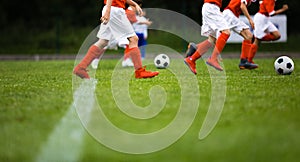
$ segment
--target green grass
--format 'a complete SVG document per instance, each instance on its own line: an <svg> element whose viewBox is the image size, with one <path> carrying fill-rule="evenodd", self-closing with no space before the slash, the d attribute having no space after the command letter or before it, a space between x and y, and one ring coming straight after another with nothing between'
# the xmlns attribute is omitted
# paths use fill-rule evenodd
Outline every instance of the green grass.
<svg viewBox="0 0 300 162"><path fill-rule="evenodd" d="M237 66L239 59L223 59L226 72L226 98L223 111L219 121L209 136L203 140L198 140L198 134L211 101L211 80L205 64L202 60L198 62L197 67L198 73L197 77L200 95L200 102L195 120L184 136L180 138L177 142L162 150L154 153L139 155L134 155L117 152L110 149L97 142L92 136L85 132L83 137L83 143L77 156L77 161L211 161L262 161L295 162L300 160L300 111L299 107L300 85L300 68L296 65L300 65L300 59L294 59L295 65L295 71L289 76L280 76L275 73L273 67L273 59L256 59L261 68L254 70L239 70ZM0 64L0 144L0 161L34 161L55 129L61 122L73 103L72 82L72 72L74 61L42 61L38 62L28 61L2 62ZM173 120L176 114L181 101L180 86L175 75L168 70L160 70L160 76L150 79L136 79L132 76L129 81L130 95L135 104L144 107L151 103L148 94L151 87L158 85L164 88L167 94L166 104L159 116L146 120L140 120L131 118L123 114L116 105L111 90L111 75L117 60L103 60L95 76L98 80L96 95L99 103L109 120L121 129L136 133L148 133L161 129ZM173 67L183 64L181 60L173 59L171 63ZM72 152L58 147L56 151L61 152L67 155ZM62 135L60 140L68 141L70 137ZM148 69L155 70L154 65L147 65ZM132 68L125 68L123 72L131 72Z"/></svg>

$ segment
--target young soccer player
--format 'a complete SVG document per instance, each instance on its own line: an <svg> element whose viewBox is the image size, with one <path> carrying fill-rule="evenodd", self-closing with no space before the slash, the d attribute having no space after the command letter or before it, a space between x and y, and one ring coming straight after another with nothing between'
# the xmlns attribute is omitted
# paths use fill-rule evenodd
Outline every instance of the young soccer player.
<svg viewBox="0 0 300 162"><path fill-rule="evenodd" d="M148 20L144 17L144 11L142 15L136 15L136 10L134 7L130 6L128 6L126 10L126 13L127 17L133 26L135 32L139 39L138 40L138 46L140 50L142 59L142 61L145 57L145 45L148 43L146 42L147 32L148 26L151 25L152 22ZM124 67L129 66L133 66L133 64L130 58L130 56L125 53L124 56L124 58L122 62L122 66ZM134 0L141 8L142 6L143 1L141 0ZM127 46L126 48L128 48Z"/></svg>
<svg viewBox="0 0 300 162"><path fill-rule="evenodd" d="M270 17L284 12L288 10L288 6L286 2L284 2L283 7L275 11L275 1L277 0L261 0L260 3L260 7L258 13L255 14L254 19L255 27L254 34L255 38L254 42L251 47L250 55L248 57L248 61L252 63L253 63L253 59L258 49L258 47L261 41L274 41L280 39L281 35L279 31L276 27L269 19Z"/></svg>
<svg viewBox="0 0 300 162"><path fill-rule="evenodd" d="M223 68L219 65L218 58L219 55L222 51L230 35L229 27L224 17L220 10L222 4L222 0L204 0L204 4L202 8L202 21L203 21L201 29L201 35L208 37L208 39L202 42L197 45L190 44L187 51L187 55L188 57L184 59L185 64L187 65L194 74L197 74L196 67L196 61L212 47L215 42L215 45L212 54L206 62L209 65L220 71L223 71Z"/></svg>
<svg viewBox="0 0 300 162"><path fill-rule="evenodd" d="M146 55L146 49L148 33L148 25L149 27L152 23L152 21L148 21L150 20L145 17L145 12L143 12L143 15L136 15L137 21L138 22L133 23L133 27L139 39L138 44L139 50L140 48L142 60L145 59ZM143 0L135 0L136 3L141 7L142 7Z"/></svg>
<svg viewBox="0 0 300 162"><path fill-rule="evenodd" d="M227 7L224 9L223 13L224 17L228 24L229 28L244 38L244 41L242 42L242 46L240 58L241 58L239 66L240 69L254 69L258 67L258 65L251 63L247 62L247 58L250 52L252 41L253 35L250 30L248 26L242 21L238 18L242 12L246 17L248 19L249 23L254 30L254 23L251 17L248 12L247 7L248 6L250 5L252 1L256 1L254 0L231 0ZM192 42L190 48L190 55L191 51L196 51L195 45Z"/></svg>
<svg viewBox="0 0 300 162"><path fill-rule="evenodd" d="M142 10L137 3L131 0L104 0L105 7L104 5L102 12L102 16L100 19L102 23L98 32L97 37L100 39L90 47L82 61L74 68L73 73L82 78L88 79L90 78L87 72L87 68L95 58L99 58L99 57L103 52L109 41L114 39L119 40L126 38L129 40L129 45L125 52L130 55L134 64L135 72L135 78L151 78L157 76L160 72L156 72L146 71L142 64L141 58L140 56L140 52L137 45L138 41L138 38L135 33L131 24L126 16L124 8L126 3L129 5L134 6L139 14L142 14Z"/></svg>
<svg viewBox="0 0 300 162"><path fill-rule="evenodd" d="M242 43L242 47L241 51L239 67L241 69L254 69L258 67L258 65L257 64L249 63L247 59L250 54L251 47L253 35L250 30L249 27L244 22L239 19L240 14L243 13L248 20L248 21L251 26L253 30L254 28L254 23L251 17L248 12L247 7L248 6L250 5L252 1L256 1L254 0L231 0L227 7L224 9L223 14L231 30L232 30L243 37L244 39Z"/></svg>

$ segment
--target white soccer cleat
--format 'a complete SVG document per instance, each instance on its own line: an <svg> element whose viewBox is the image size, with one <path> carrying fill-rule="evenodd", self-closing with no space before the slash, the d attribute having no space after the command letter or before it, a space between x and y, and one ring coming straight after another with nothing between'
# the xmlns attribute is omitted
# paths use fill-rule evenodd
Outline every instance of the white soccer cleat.
<svg viewBox="0 0 300 162"><path fill-rule="evenodd" d="M99 60L101 60L97 58L93 60L91 64L91 65L93 69L97 69L98 68Z"/></svg>
<svg viewBox="0 0 300 162"><path fill-rule="evenodd" d="M122 61L122 67L130 67L134 66L134 65L131 59L129 58Z"/></svg>

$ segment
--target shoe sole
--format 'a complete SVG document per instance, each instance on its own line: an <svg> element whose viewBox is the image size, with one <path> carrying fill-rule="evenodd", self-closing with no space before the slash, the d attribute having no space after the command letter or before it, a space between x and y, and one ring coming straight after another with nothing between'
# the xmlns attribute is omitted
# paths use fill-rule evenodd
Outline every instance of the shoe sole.
<svg viewBox="0 0 300 162"><path fill-rule="evenodd" d="M242 70L248 69L249 70L257 69L258 67L259 66L255 67L251 67L247 68L244 66L239 66L239 69Z"/></svg>
<svg viewBox="0 0 300 162"><path fill-rule="evenodd" d="M74 74L82 79L90 79L90 77L87 72L79 68L75 68L73 71L73 75Z"/></svg>
<svg viewBox="0 0 300 162"><path fill-rule="evenodd" d="M188 67L192 73L196 75L197 73L198 72L194 72L186 61L184 59L184 62Z"/></svg>
<svg viewBox="0 0 300 162"><path fill-rule="evenodd" d="M152 78L159 75L159 71L158 73L152 76L146 77L134 77L137 79L143 79Z"/></svg>
<svg viewBox="0 0 300 162"><path fill-rule="evenodd" d="M83 74L78 72L74 72L74 74L82 79L90 79L90 77L88 76L85 75L87 74Z"/></svg>
<svg viewBox="0 0 300 162"><path fill-rule="evenodd" d="M213 65L207 61L206 60L206 64L214 68L219 71L223 71L223 69L218 68Z"/></svg>

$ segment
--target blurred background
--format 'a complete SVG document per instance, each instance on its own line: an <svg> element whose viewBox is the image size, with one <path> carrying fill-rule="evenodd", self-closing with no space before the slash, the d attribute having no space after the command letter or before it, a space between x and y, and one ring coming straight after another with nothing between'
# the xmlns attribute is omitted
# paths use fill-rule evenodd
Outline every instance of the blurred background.
<svg viewBox="0 0 300 162"><path fill-rule="evenodd" d="M103 0L47 0L49 1L33 0L24 1L18 0L12 1L0 1L0 31L1 35L0 44L0 55L19 54L76 54L88 34L99 25L99 21L101 10L103 6ZM204 0L144 0L143 8L162 8L172 10L183 14L194 20L201 25L201 9ZM299 51L299 46L297 45L300 35L299 26L300 4L300 0L287 0L290 9L285 13L287 16L287 28L288 40L283 47L279 47L275 50L292 51ZM258 0L249 7L250 14L254 15L258 10L259 3ZM155 37L155 32L150 33L148 43ZM223 0L223 8L227 5L230 0ZM280 7L282 0L277 0L277 7ZM168 35L160 39L165 43L164 39L168 39ZM228 46L228 50L237 48L233 45L232 49ZM183 43L179 48L184 48Z"/></svg>

